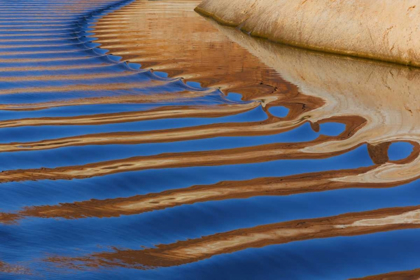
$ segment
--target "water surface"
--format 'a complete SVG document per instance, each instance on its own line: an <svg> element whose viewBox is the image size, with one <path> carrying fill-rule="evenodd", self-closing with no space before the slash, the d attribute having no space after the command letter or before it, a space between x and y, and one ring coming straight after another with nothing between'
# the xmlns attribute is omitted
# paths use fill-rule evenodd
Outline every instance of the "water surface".
<svg viewBox="0 0 420 280"><path fill-rule="evenodd" d="M306 51L253 38L235 29L221 26L195 13L196 0L128 1L50 1L46 0L9 2L0 0L0 179L2 195L0 202L0 271L2 279L341 279L372 277L366 279L418 279L418 234L420 229L419 175L420 133L417 129L420 70L403 66Z"/></svg>

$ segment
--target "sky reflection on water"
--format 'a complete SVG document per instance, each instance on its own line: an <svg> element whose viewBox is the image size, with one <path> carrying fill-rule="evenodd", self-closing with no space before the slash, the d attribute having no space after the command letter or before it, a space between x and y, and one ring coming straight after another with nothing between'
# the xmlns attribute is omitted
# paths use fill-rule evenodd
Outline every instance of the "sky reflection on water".
<svg viewBox="0 0 420 280"><path fill-rule="evenodd" d="M194 12L198 0L126 1L97 0L91 1L78 0L69 7L68 1L24 1L14 4L0 1L0 62L0 180L3 198L0 202L0 275L2 279L138 279L344 279L374 275L374 279L415 279L420 262L417 252L420 223L419 178L420 133L417 127L420 70L397 65L311 52L252 38L234 29L220 26Z"/></svg>

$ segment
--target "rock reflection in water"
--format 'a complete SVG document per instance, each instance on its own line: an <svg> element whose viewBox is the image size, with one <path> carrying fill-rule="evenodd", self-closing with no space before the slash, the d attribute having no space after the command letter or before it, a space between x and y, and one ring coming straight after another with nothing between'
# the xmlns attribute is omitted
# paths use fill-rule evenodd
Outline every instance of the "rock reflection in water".
<svg viewBox="0 0 420 280"><path fill-rule="evenodd" d="M193 11L201 0L176 0L174 1L136 1L100 19L95 26L95 34L96 42L113 54L120 56L125 60L135 63L139 63L145 68L152 68L157 71L163 71L168 73L170 77L182 77L188 81L198 82L204 87L220 87L225 92L237 92L243 95L243 100L258 100L275 103L279 99L286 99L284 95L288 93L288 101L292 94L297 95L296 87L280 78L277 72L259 61L259 59L237 44L231 41L203 18Z"/></svg>
<svg viewBox="0 0 420 280"><path fill-rule="evenodd" d="M309 121L317 131L322 123L341 122L346 124L346 130L337 137L320 137L314 141L296 144L289 143L273 145L269 150L262 146L240 150L240 157L236 159L233 152L223 151L219 154L212 152L207 162L203 153L194 153L201 161L188 160L190 165L225 164L254 162L261 160L309 158L321 159L350 151L366 143L374 165L367 168L304 174L289 177L261 178L249 181L223 182L213 185L193 187L134 197L100 201L88 201L57 206L46 206L30 208L21 212L23 216L74 218L87 217L107 217L136 214L187 204L207 201L267 195L285 195L345 188L384 188L398 186L418 179L420 175L419 165L420 135L416 124L419 114L417 107L419 97L414 94L420 90L420 70L396 65L318 53L275 44L250 37L236 30L211 24L219 31L257 57L269 67L276 70L286 83L272 73L269 77L277 77L269 82L296 85L300 93L283 99L284 93L272 93L264 100L267 106L272 100L278 105L287 106L289 101L299 95L299 103L307 110L292 113L287 119L258 125L258 131L268 134L281 132L280 127L290 124L295 127ZM114 253L96 253L89 256L71 259L65 258L50 258L54 262L81 262L88 266L124 266L142 268L179 265L197 261L219 254L230 253L248 248L272 245L307 239L358 235L420 227L418 206L347 214L340 216L309 220L301 220L238 230L143 250L120 250ZM182 65L169 65L165 58L149 62L149 51L131 51L130 42L120 46L114 41L106 40L106 27L116 15L110 15L97 25L104 47L110 46L116 50L127 48L118 53L131 60L139 61L147 65L167 70L172 74ZM411 155L398 161L391 161L388 156L388 149L391 143L410 142L414 148ZM191 72L198 75L193 77L200 82L203 78L198 70L204 68L198 59L197 63L188 62L183 74ZM222 80L227 75L205 69L214 81L205 85L230 84ZM249 73L231 71L229 78L245 77ZM145 2L139 2L126 9L139 9L142 13ZM245 88L257 81L250 79L240 86ZM198 58L197 54L190 51L183 54L191 58ZM244 136L252 132L249 126L242 131ZM171 156L164 159L165 164L175 158ZM206 133L198 133L199 137L206 137ZM182 159L188 158L189 154L182 154ZM230 91L233 87L225 86L225 90ZM147 41L145 37L139 35L139 39ZM251 155L254 149L259 156ZM168 48L166 54L174 51ZM123 8L118 15L125 13ZM128 17L125 24L131 23ZM137 25L143 20L140 16ZM226 157L222 162L222 153ZM250 99L245 93L245 100ZM153 46L154 42L146 45Z"/></svg>
<svg viewBox="0 0 420 280"><path fill-rule="evenodd" d="M12 160L17 168L5 168L0 174L5 193L13 198L0 213L0 229L12 236L14 228L28 230L16 238L27 247L28 259L37 264L57 266L60 271L97 268L115 269L126 268L157 270L206 261L213 257L274 245L335 238L346 236L355 240L360 237L420 228L420 206L396 205L376 204L374 193L413 182L420 177L420 132L417 126L420 83L420 70L390 64L318 53L276 44L250 37L234 29L220 26L192 11L199 0L146 1L138 0L101 18L93 25L93 37L104 49L130 63L104 61L95 57L78 65L66 61L63 65L46 67L42 63L52 62L47 58L32 57L32 65L15 68L14 64L0 65L0 72L12 71L9 76L0 78L7 86L0 88L1 112L0 127L5 139L0 144L0 159ZM351 188L358 194L348 199L356 204L351 211L344 207L337 211L324 200L313 204L325 204L325 211L313 209L310 218L292 198L326 194L327 198L338 198ZM257 206L251 217L227 218L234 205L249 205L251 200ZM169 230L162 232L159 226L175 216L174 229L188 221L194 226L186 227L182 236ZM359 149L369 153L372 163L327 161L337 159L353 161L349 156ZM9 263L9 258L0 263L0 273L19 273L27 270ZM367 189L371 189L371 204L361 207L357 202ZM389 275L395 277L415 276L416 271L401 267L403 272ZM203 217L212 217L218 222L195 228ZM59 239L38 244L51 230ZM269 199L278 199L272 208L257 208ZM300 169L286 170L284 162L304 166ZM91 245L114 246L105 252ZM321 260L305 259L301 266ZM94 4L81 1L80 9ZM269 162L273 170L262 172ZM388 273L391 268L383 267L380 273ZM274 214L270 216L262 209L271 209ZM298 131L294 137L280 137ZM32 72L22 76L22 68ZM92 112L86 109L104 105Z"/></svg>
<svg viewBox="0 0 420 280"><path fill-rule="evenodd" d="M77 258L68 258L52 257L49 261L63 264L73 267L78 264L87 267L114 266L122 266L143 269L148 269L181 265L206 259L219 254L231 253L249 248L258 248L277 244L281 244L309 239L322 238L328 238L338 236L352 236L387 231L415 228L420 228L420 206L403 208L383 209L375 211L347 214L338 216L304 220L298 220L243 229L208 236L198 239L188 240L166 245L159 245L155 248L139 250L119 250L115 252L97 253L90 256Z"/></svg>

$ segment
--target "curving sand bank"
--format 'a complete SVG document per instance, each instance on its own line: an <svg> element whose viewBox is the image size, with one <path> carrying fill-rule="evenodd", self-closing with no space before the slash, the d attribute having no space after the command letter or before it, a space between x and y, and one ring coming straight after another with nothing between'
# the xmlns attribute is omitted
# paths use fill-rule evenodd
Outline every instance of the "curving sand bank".
<svg viewBox="0 0 420 280"><path fill-rule="evenodd" d="M244 31L249 32L253 35L299 47L322 51L393 62L416 66L420 66L420 41L416 39L420 34L420 0L400 0L397 5L395 0L355 0L351 1L339 0L230 0L204 0L195 10L200 13L213 18L219 22L227 25L240 27Z"/></svg>

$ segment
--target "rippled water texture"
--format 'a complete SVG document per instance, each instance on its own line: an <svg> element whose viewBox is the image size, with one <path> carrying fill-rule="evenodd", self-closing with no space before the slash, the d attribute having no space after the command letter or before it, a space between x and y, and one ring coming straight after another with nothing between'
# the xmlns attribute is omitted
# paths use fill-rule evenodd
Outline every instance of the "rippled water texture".
<svg viewBox="0 0 420 280"><path fill-rule="evenodd" d="M128 1L98 0L0 0L0 258L0 279L216 279L418 279L420 263L418 252L420 245L420 131L417 124L419 119L420 69L306 51L253 38L234 29L220 26L194 12L197 0Z"/></svg>

